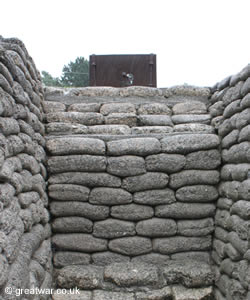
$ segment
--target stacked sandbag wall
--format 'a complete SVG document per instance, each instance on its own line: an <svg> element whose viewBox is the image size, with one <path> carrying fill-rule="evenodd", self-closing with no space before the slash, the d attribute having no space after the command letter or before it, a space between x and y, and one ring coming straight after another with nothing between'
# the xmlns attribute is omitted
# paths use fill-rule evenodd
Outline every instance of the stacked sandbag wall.
<svg viewBox="0 0 250 300"><path fill-rule="evenodd" d="M239 73L224 80L216 85L213 89L213 94L210 100L210 106L209 110L212 117L212 123L215 127L221 140L222 165L221 172L221 181L219 187L219 191L220 197L217 202L217 208L215 218L215 223L216 227L214 236L212 257L216 265L216 270L217 278L215 282L216 288L216 300L246 299L250 299L250 194L250 86L250 64Z"/></svg>
<svg viewBox="0 0 250 300"><path fill-rule="evenodd" d="M214 128L210 125L211 119L206 106L200 99L204 100L205 96L194 96L188 100L182 102L166 98L167 90L165 93L160 89L142 87L116 88L108 88L91 87L93 88L70 89L65 91L62 89L54 89L50 90L47 88L45 105L46 119L46 135L70 135L74 134L89 135L144 135L155 134L164 135L170 133L196 132L203 133L214 133ZM207 90L201 92L207 96Z"/></svg>
<svg viewBox="0 0 250 300"><path fill-rule="evenodd" d="M54 258L54 266L58 268L75 264L85 264L108 265L115 262L141 261L156 264L163 264L168 260L194 259L208 262L212 243L212 235L214 228L215 201L218 195L216 186L219 182L220 153L217 149L219 145L219 138L213 134L171 134L161 138L132 136L128 138L105 136L101 138L78 136L49 137L47 141L49 181L48 192L50 199L50 211L53 217L52 221Z"/></svg>
<svg viewBox="0 0 250 300"><path fill-rule="evenodd" d="M17 299L20 289L49 288L51 284L51 258L49 214L47 209L48 205L48 198L46 192L46 173L45 163L46 159L43 118L43 90L39 75L32 60L21 41L14 39L4 39L0 36L0 299ZM29 295L29 299L38 299L36 295ZM26 299L27 295L22 294L18 299ZM44 299L50 297L44 295Z"/></svg>

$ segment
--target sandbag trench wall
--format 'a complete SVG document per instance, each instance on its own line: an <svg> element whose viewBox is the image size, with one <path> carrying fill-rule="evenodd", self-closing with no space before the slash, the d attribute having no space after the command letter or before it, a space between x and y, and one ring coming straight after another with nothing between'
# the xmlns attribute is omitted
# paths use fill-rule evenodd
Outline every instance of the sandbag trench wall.
<svg viewBox="0 0 250 300"><path fill-rule="evenodd" d="M212 257L216 265L215 296L217 300L246 299L250 299L250 189L250 155L249 157L250 146L250 64L239 73L229 77L214 86L209 109L210 113L213 118L212 123L218 131L218 134L221 139L221 150L222 158L221 179L219 190L220 197L217 202L217 207L215 219L215 229L213 245Z"/></svg>
<svg viewBox="0 0 250 300"><path fill-rule="evenodd" d="M250 69L249 65L240 73L224 80L213 87L209 107L210 118L205 110L195 105L174 106L174 101L181 102L166 91L139 88L139 97L143 98L148 92L152 97L140 110L132 105L117 105L116 109L97 115L100 111L100 102L67 104L45 101L39 74L23 43L15 39L4 39L0 37L0 244L0 299L17 299L16 294L6 295L5 287L17 289L41 287L46 288L51 287L52 271L48 199L46 191L47 167L50 173L49 186L53 231L54 266L60 271L72 264L97 265L98 273L107 264L116 261L149 261L161 266L167 261L178 261L183 265L194 258L198 262L208 262L211 251L214 217L215 223L212 256L215 267L215 296L217 300L249 299L249 178L249 113ZM113 89L113 98L125 92L124 102L135 92L136 88ZM218 170L220 158L217 149L219 145L219 136L222 157L221 180L219 184L219 200L215 202L217 195L214 187L218 187ZM47 114L56 111L65 112L70 110L72 114L50 115L44 124L43 105ZM112 203L98 203L104 200L108 190L110 196L116 195ZM75 214L75 209L85 206L88 216ZM48 136L48 164L45 150L45 124ZM65 241L72 238L72 247L89 247L73 251ZM100 88L98 96L107 94L108 102L110 89ZM62 285L69 282L63 271L60 276ZM73 88L69 93L77 95L83 91ZM71 111L91 113L80 117ZM73 211L72 216L65 215L64 205L69 211ZM121 253L125 250L146 252L144 253ZM65 175L65 167L72 173L73 177ZM85 99L91 96L93 89L86 89L89 94ZM78 235L85 238L74 242ZM131 172L122 175L113 172ZM142 246L133 248L134 242ZM68 155L75 159L66 161ZM61 159L65 165L58 167ZM151 100L162 103L153 105ZM184 284L191 284L188 277ZM119 230L114 232L113 223ZM166 109L165 103L172 104ZM26 294L19 298L27 299ZM37 297L30 294L30 299ZM84 227L86 232L81 232Z"/></svg>
<svg viewBox="0 0 250 300"><path fill-rule="evenodd" d="M0 299L17 299L20 289L49 288L52 280L52 266L50 240L51 232L49 223L48 202L46 191L46 177L45 158L46 160L43 118L43 90L39 75L32 60L22 42L15 39L4 39L0 37ZM19 299L28 299L23 294ZM9 288L9 295L5 291L5 287ZM37 299L34 294L29 299Z"/></svg>
<svg viewBox="0 0 250 300"><path fill-rule="evenodd" d="M105 266L115 263L138 262L151 263L161 268L167 261L180 262L181 266L186 265L187 274L193 267L191 261L196 261L196 268L200 269L202 263L209 264L214 226L215 202L218 196L217 187L219 179L220 154L218 150L220 140L210 125L210 118L203 102L192 102L178 103L169 108L166 104L167 99L161 99L166 103L154 103L154 98L148 103L128 103L126 97L123 102L101 103L72 103L55 102L55 97L52 101L46 101L47 123L47 141L49 182L48 190L52 220L54 258L55 278L59 287L72 288L76 285L84 290L105 289L106 283L100 278ZM201 287L213 285L213 276L204 265L204 274L195 282L186 280L187 287ZM167 284L176 283L176 277L154 281L154 288L159 288ZM114 124L106 124L110 118L109 114L116 117ZM152 122L148 124L138 122L141 116ZM97 280L85 280L89 276L96 276ZM54 92L59 99L64 97L58 91ZM73 267L70 265L85 265L84 268ZM96 269L91 269L86 265L95 265ZM114 285L111 290L122 290ZM166 277L171 267L165 269ZM79 135L80 127L83 132ZM90 136L90 132L97 133ZM130 114L124 112L130 110Z"/></svg>

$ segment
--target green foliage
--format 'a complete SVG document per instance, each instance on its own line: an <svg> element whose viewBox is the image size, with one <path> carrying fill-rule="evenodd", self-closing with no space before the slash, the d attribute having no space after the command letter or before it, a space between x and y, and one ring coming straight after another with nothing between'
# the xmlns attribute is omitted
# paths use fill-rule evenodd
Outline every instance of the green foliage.
<svg viewBox="0 0 250 300"><path fill-rule="evenodd" d="M71 86L78 87L88 86L89 84L89 62L82 57L77 57L75 61L68 64L63 67L63 74L61 78L61 83L62 81L63 85L71 87Z"/></svg>
<svg viewBox="0 0 250 300"><path fill-rule="evenodd" d="M77 57L75 61L73 63L72 61L68 64L63 66L62 75L60 78L56 77L56 78L52 77L48 72L44 71L42 71L42 79L43 83L47 86L64 87L81 87L88 86L89 84L89 64L88 60L85 60L84 57Z"/></svg>
<svg viewBox="0 0 250 300"><path fill-rule="evenodd" d="M60 79L58 77L54 78L47 72L46 71L42 71L42 82L47 86L52 86L57 87L61 86Z"/></svg>

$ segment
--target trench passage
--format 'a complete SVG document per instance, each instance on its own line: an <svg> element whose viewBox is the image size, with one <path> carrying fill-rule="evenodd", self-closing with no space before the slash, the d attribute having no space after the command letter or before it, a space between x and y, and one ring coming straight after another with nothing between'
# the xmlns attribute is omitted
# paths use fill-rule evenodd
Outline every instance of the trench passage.
<svg viewBox="0 0 250 300"><path fill-rule="evenodd" d="M83 102L63 95L54 98L48 94L46 103L47 115L47 139L49 182L48 189L53 232L52 243L54 250L53 263L56 270L55 281L58 287L69 289L77 286L86 299L104 299L112 297L124 299L148 299L149 295L153 294L164 299L178 299L179 295L194 295L198 300L211 295L214 278L211 268L210 255L214 227L215 203L218 197L217 185L219 181L220 154L218 150L219 139L210 123L211 118L204 103L197 98L182 102L175 99L168 105L164 97L156 95L157 100L148 96L135 99L121 97L117 100L106 100L101 97L87 97Z"/></svg>

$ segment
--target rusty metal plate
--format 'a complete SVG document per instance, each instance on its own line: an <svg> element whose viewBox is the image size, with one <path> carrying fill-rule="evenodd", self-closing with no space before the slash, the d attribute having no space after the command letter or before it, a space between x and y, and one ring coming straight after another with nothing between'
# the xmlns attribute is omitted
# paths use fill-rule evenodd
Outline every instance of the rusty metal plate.
<svg viewBox="0 0 250 300"><path fill-rule="evenodd" d="M143 86L156 87L156 54L141 54L139 55L91 55L89 61L89 70L90 86L110 86L115 87L138 86Z"/></svg>

